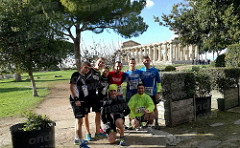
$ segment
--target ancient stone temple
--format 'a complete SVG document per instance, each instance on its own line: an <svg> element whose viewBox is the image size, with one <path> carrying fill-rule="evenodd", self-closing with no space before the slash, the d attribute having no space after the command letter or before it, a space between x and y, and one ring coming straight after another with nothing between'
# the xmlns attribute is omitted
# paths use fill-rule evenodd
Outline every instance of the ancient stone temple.
<svg viewBox="0 0 240 148"><path fill-rule="evenodd" d="M122 56L122 61L125 65L126 64L130 58L135 58L137 63L138 64L142 64L143 58L143 56L148 55L151 59L153 64L189 64L193 63L194 60L198 60L199 58L199 51L198 46L194 45L183 46L176 40L172 40L159 42L148 44L142 45L136 42L129 40L131 41L124 42L121 49L123 57Z"/></svg>

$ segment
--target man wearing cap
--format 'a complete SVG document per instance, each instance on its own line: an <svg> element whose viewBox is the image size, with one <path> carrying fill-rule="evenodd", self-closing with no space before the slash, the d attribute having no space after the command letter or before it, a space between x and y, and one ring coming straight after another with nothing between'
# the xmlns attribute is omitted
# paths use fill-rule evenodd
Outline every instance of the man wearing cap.
<svg viewBox="0 0 240 148"><path fill-rule="evenodd" d="M129 108L127 104L124 100L117 96L117 90L118 86L115 84L110 84L109 87L109 98L106 102L105 100L101 113L101 117L102 121L104 124L104 129L108 135L108 139L109 143L114 143L116 139L116 133L117 129L120 135L120 145L125 147L126 143L124 136L124 126L125 116L127 116L128 115L130 111Z"/></svg>

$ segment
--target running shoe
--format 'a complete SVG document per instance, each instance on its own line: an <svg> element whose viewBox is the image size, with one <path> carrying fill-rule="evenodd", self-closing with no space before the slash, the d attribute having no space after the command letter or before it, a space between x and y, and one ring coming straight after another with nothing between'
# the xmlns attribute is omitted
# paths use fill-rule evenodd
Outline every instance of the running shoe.
<svg viewBox="0 0 240 148"><path fill-rule="evenodd" d="M83 144L79 145L79 148L91 148L89 147L84 143L81 143Z"/></svg>
<svg viewBox="0 0 240 148"><path fill-rule="evenodd" d="M122 146L126 146L126 141L124 137L120 137L120 145Z"/></svg>
<svg viewBox="0 0 240 148"><path fill-rule="evenodd" d="M86 139L87 141L91 141L92 139L91 134L86 134Z"/></svg>

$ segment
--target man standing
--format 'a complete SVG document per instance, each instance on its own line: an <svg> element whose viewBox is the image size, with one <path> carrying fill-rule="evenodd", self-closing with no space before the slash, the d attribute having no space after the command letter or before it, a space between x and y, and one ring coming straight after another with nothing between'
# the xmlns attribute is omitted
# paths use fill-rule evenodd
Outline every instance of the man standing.
<svg viewBox="0 0 240 148"><path fill-rule="evenodd" d="M107 135L108 133L108 139L109 143L114 143L116 139L116 131L118 130L118 132L120 135L120 145L125 147L126 143L124 136L124 126L125 116L127 116L128 115L130 111L128 106L126 102L122 99L117 96L117 85L115 84L110 84L109 87L109 100L104 102L104 103L101 114L101 118L104 124L104 130L105 128Z"/></svg>
<svg viewBox="0 0 240 148"><path fill-rule="evenodd" d="M89 70L91 67L90 63L86 62L84 62L81 67L81 70L72 74L70 82L70 89L71 93L70 98L70 103L72 107L74 115L76 119L75 126L75 137L74 144L79 144L79 147L84 148L88 148L87 144L86 146L86 142L83 138L82 133L82 127L83 119L81 119L85 116L86 112L85 104L85 100L89 93L88 92L87 86L85 80L85 76L89 71Z"/></svg>
<svg viewBox="0 0 240 148"><path fill-rule="evenodd" d="M155 105L154 114L155 112L155 127L156 129L160 129L160 127L158 123L158 118L157 103L159 98L159 94L161 89L161 85L160 76L158 70L150 65L151 61L149 57L148 56L144 56L143 59L143 63L145 67L141 68L140 71L142 71L141 78L143 84L145 88L145 93L149 95L152 99Z"/></svg>
<svg viewBox="0 0 240 148"><path fill-rule="evenodd" d="M124 73L120 70L122 70L122 63L119 61L118 60L115 64L114 69L113 71L109 72L110 82L108 83L113 84L117 84L118 87L117 94L120 98L123 98L123 93L121 85L122 84L122 80Z"/></svg>
<svg viewBox="0 0 240 148"><path fill-rule="evenodd" d="M90 109L92 108L92 111L96 113L95 120L96 130L95 134L95 138L101 138L106 137L106 135L102 133L100 133L100 126L101 122L100 115L101 109L99 100L96 91L97 93L97 89L100 83L100 80L101 74L99 70L104 66L104 60L103 58L99 58L95 63L95 64L94 68L91 68L89 72L86 75L86 83L88 87L89 94L86 98L86 107L88 107L88 111L86 115L85 116L85 126L87 134L86 135L86 140L90 141L92 138L90 132L89 124L88 113L90 113Z"/></svg>
<svg viewBox="0 0 240 148"><path fill-rule="evenodd" d="M155 106L150 96L144 93L145 89L143 84L138 84L137 89L137 94L133 95L130 100L128 104L128 105L130 109L130 116L132 120L131 121L133 128L135 128L139 126L140 124L140 122L147 122L148 124L152 124L155 117L154 110Z"/></svg>
<svg viewBox="0 0 240 148"><path fill-rule="evenodd" d="M123 73L125 74L123 78L127 83L126 101L128 103L130 99L133 95L137 93L137 86L140 82L140 75L141 71L137 69L135 69L136 62L134 58L133 58L129 60L129 69Z"/></svg>

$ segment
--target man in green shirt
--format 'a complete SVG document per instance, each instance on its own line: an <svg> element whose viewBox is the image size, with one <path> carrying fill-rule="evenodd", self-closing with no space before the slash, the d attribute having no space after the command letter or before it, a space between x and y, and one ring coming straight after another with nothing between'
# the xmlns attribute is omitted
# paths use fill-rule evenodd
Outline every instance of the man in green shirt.
<svg viewBox="0 0 240 148"><path fill-rule="evenodd" d="M131 122L134 129L140 125L140 122L147 122L148 124L152 124L155 117L154 111L155 107L155 106L150 96L144 93L145 89L143 84L138 84L137 89L137 94L136 94L133 96L131 98L128 104L128 105L130 109L130 118L132 119Z"/></svg>

